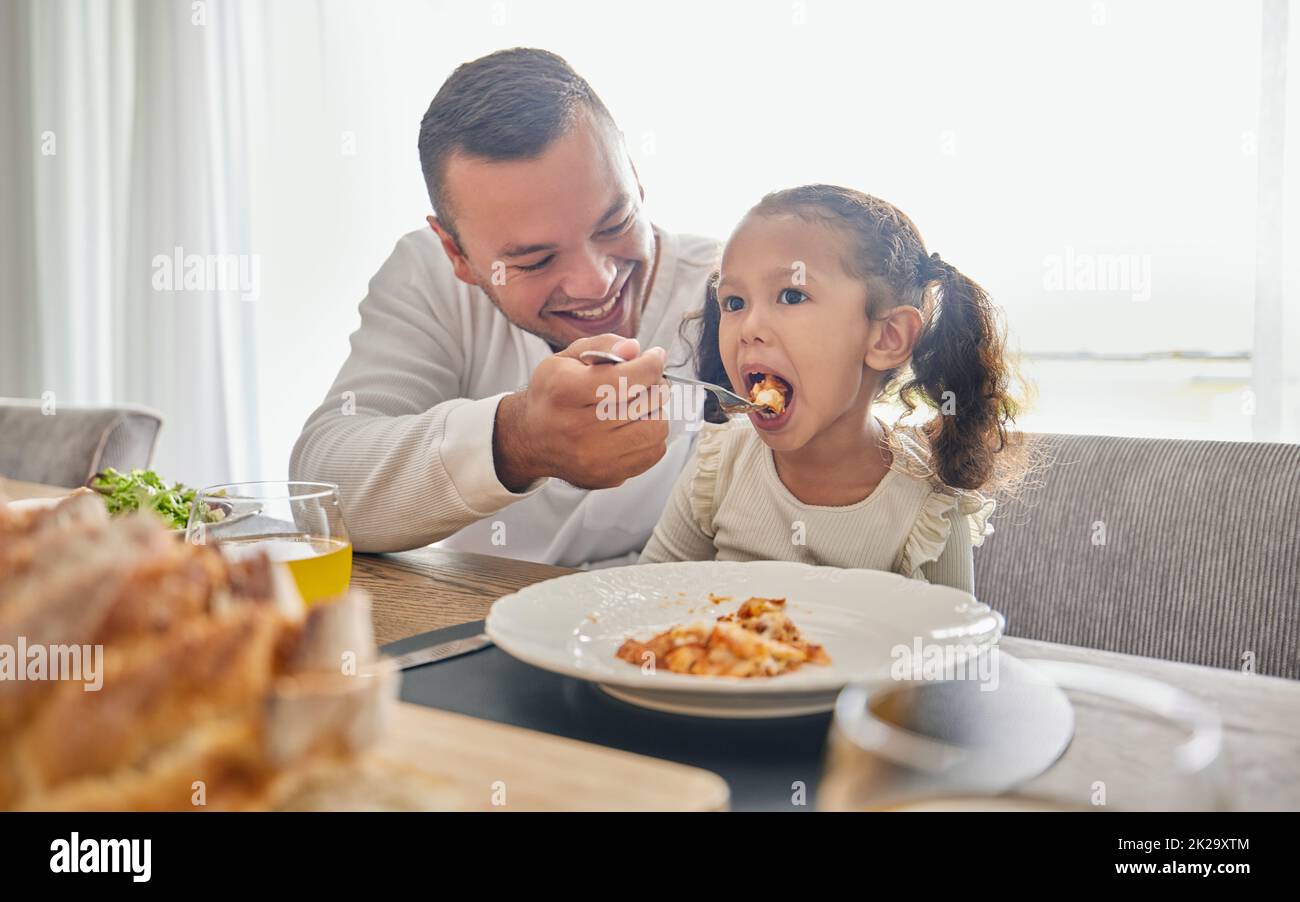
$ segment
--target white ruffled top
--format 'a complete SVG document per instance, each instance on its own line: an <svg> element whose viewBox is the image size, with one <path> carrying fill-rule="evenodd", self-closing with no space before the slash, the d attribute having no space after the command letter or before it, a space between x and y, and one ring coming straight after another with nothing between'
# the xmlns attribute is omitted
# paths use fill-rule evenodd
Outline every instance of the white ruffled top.
<svg viewBox="0 0 1300 902"><path fill-rule="evenodd" d="M894 458L890 468L925 481L930 488L900 556L898 572L915 577L923 564L937 560L947 544L954 519L964 518L969 531L970 547L979 547L994 530L990 519L996 507L996 502L976 491L957 489L943 484L931 467L925 445L908 429L888 429L888 440Z"/></svg>
<svg viewBox="0 0 1300 902"><path fill-rule="evenodd" d="M946 487L933 472L923 440L908 428L886 429L892 461L889 471L867 498L846 506L808 505L792 495L779 478L771 452L748 421L739 419L721 425L705 424L699 437L694 461L686 467L641 558L642 562L677 560L791 560L823 565L880 569L973 591L972 549L994 530L990 521L996 502L978 492Z"/></svg>

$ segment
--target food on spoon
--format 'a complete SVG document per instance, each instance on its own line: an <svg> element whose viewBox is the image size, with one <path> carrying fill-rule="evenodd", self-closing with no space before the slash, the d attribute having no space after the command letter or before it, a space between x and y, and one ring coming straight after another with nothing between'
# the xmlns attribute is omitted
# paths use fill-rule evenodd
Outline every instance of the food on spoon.
<svg viewBox="0 0 1300 902"><path fill-rule="evenodd" d="M751 402L769 408L776 416L784 412L786 405L786 391L789 387L782 379L770 374L763 374L760 380L751 385L749 395Z"/></svg>
<svg viewBox="0 0 1300 902"><path fill-rule="evenodd" d="M656 667L676 673L707 676L770 677L792 672L807 663L829 666L832 660L822 646L806 640L785 612L785 599L750 597L733 613L720 616L713 625L701 621L686 625L676 625L644 642L628 638L616 652L617 658L639 666L652 659Z"/></svg>

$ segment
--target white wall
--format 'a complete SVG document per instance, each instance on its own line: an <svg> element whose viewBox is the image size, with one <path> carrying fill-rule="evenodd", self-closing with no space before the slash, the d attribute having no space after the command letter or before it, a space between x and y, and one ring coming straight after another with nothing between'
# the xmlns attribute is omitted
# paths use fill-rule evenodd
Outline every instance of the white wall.
<svg viewBox="0 0 1300 902"><path fill-rule="evenodd" d="M296 431L341 364L367 279L404 231L421 227L427 205L414 149L420 117L442 80L457 63L505 46L540 45L564 55L599 91L626 133L655 220L673 229L723 236L747 206L769 189L812 181L839 182L884 196L914 216L932 248L985 284L1006 310L1013 334L1025 352L1249 351L1252 344L1256 167L1250 146L1259 104L1260 13L1256 4L1221 2L794 3L768 2L566 3L323 3L277 3L268 43L268 106L274 124L257 187L255 232L263 260L261 337L263 467L267 476L282 475ZM1031 428L1250 438L1247 361L1086 362L1028 360L1025 371L1040 384L1037 404L1024 422ZM1150 291L1050 290L1049 268L1066 255L1122 255L1150 265ZM1299 286L1294 260L1288 273L1292 311ZM343 154L344 131L355 135L355 156ZM1294 201L1300 174L1293 167L1289 190ZM1300 121L1293 86L1290 121Z"/></svg>

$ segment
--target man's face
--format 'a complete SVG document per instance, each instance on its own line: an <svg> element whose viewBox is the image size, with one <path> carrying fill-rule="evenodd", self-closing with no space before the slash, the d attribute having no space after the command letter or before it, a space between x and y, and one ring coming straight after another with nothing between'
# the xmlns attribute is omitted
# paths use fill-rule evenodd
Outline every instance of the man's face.
<svg viewBox="0 0 1300 902"><path fill-rule="evenodd" d="M643 212L641 187L618 137L611 126L584 116L534 160L489 161L456 153L448 162L444 181L460 247L439 233L460 278L483 289L512 324L540 336L558 350L581 337L609 333L635 338L655 250L651 224Z"/></svg>

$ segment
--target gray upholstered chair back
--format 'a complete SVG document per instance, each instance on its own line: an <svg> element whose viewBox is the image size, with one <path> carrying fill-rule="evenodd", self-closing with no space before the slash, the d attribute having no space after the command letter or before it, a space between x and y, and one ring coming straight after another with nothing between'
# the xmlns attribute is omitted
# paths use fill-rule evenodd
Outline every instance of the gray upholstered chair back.
<svg viewBox="0 0 1300 902"><path fill-rule="evenodd" d="M1009 501L1001 501L994 532L975 553L976 595L1006 616L1009 635L1241 670L1252 652L1255 672L1300 679L1300 445L1045 434L1040 436L1054 461L1042 474L1038 486Z"/></svg>
<svg viewBox="0 0 1300 902"><path fill-rule="evenodd" d="M163 419L156 411L136 406L106 407L72 407L59 404L50 415L43 412L41 403L29 400L0 398L0 477L70 487L81 486L96 472L109 467L124 471L137 467L148 468Z"/></svg>

